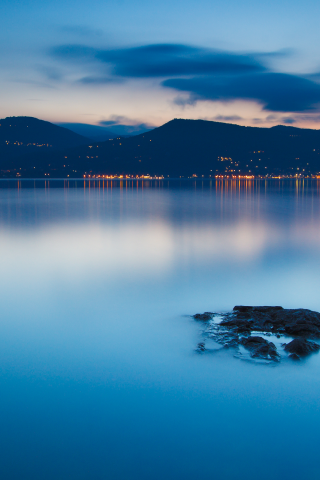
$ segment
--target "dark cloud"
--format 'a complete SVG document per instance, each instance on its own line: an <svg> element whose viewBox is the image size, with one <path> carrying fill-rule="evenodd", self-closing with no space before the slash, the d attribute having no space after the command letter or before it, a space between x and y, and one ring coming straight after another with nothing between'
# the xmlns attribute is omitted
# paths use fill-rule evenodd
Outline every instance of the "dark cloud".
<svg viewBox="0 0 320 480"><path fill-rule="evenodd" d="M218 115L214 117L213 116L213 120L224 122L226 121L226 122L230 121L232 122L242 120L242 117L237 115L223 116L225 115Z"/></svg>
<svg viewBox="0 0 320 480"><path fill-rule="evenodd" d="M291 117L283 117L281 120L281 122L289 125L292 124L296 123L296 119Z"/></svg>
<svg viewBox="0 0 320 480"><path fill-rule="evenodd" d="M300 114L289 116L296 122L316 122L320 122L320 116L317 112L315 113Z"/></svg>
<svg viewBox="0 0 320 480"><path fill-rule="evenodd" d="M252 123L256 125L264 123L264 120L260 118L253 118L252 121Z"/></svg>
<svg viewBox="0 0 320 480"><path fill-rule="evenodd" d="M110 65L113 69L113 73L119 76L144 78L157 77L167 77L179 75L197 75L220 74L237 74L264 71L263 65L255 59L253 55L243 55L183 45L165 44L149 45L140 47L104 50L80 45L69 44L56 47L50 50L50 54L65 60L86 60L94 58L103 63Z"/></svg>
<svg viewBox="0 0 320 480"><path fill-rule="evenodd" d="M313 109L320 101L320 85L313 78L272 72L265 64L264 60L273 57L289 55L288 52L246 54L220 51L184 45L168 44L157 44L131 48L107 49L98 49L82 45L63 45L52 49L50 53L57 58L83 63L95 61L96 74L91 72L83 77L79 82L86 84L110 83L112 79L116 80L130 78L158 78L162 79L161 85L186 94L176 98L175 103L182 106L195 103L200 100L222 101L243 100L252 100L262 104L265 110L284 112L303 112Z"/></svg>
<svg viewBox="0 0 320 480"><path fill-rule="evenodd" d="M136 135L147 132L153 128L155 128L143 123L135 125L129 125L119 124L111 125L110 128L119 135ZM103 123L101 121L100 125Z"/></svg>
<svg viewBox="0 0 320 480"><path fill-rule="evenodd" d="M117 115L113 114L114 115L110 115L108 120L104 120L99 122L100 125L108 126L113 125L117 125L122 123L129 124L137 124L138 122L129 118L129 117L121 115Z"/></svg>
<svg viewBox="0 0 320 480"><path fill-rule="evenodd" d="M266 119L269 122L273 122L278 120L278 116L276 115L271 114L267 116Z"/></svg>
<svg viewBox="0 0 320 480"><path fill-rule="evenodd" d="M211 50L182 45L161 44L125 49L99 51L97 58L114 66L114 71L118 76L147 78L150 77L164 77L180 75L197 75L220 74L224 73L235 74L261 71L264 69L252 56L246 55L237 55Z"/></svg>
<svg viewBox="0 0 320 480"><path fill-rule="evenodd" d="M83 45L66 44L68 45L62 45L54 47L50 49L49 54L54 57L65 60L69 61L76 60L80 61L96 59L97 51L95 48Z"/></svg>
<svg viewBox="0 0 320 480"><path fill-rule="evenodd" d="M103 121L98 125L87 124L81 123L57 123L57 125L62 127L67 128L79 134L97 141L103 141L107 140L116 136L125 136L136 135L147 131L156 127L142 123L133 125L119 124L112 121Z"/></svg>
<svg viewBox="0 0 320 480"><path fill-rule="evenodd" d="M265 110L289 112L294 111L298 112L307 110L313 108L315 104L320 103L320 85L302 77L286 74L267 72L240 75L200 76L188 79L178 78L165 80L162 85L179 91L188 92L191 99L196 100L228 101L240 99L257 101L263 104Z"/></svg>
<svg viewBox="0 0 320 480"><path fill-rule="evenodd" d="M109 120L100 121L98 125L105 127L112 128L120 134L125 135L140 134L155 128L153 125L142 123L136 122L129 118L124 116L112 115Z"/></svg>

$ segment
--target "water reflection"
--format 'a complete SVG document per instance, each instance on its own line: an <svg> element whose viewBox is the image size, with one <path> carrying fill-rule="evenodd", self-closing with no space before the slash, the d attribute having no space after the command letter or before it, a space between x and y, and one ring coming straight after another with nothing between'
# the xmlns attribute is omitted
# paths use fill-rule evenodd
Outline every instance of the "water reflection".
<svg viewBox="0 0 320 480"><path fill-rule="evenodd" d="M303 193L310 193L311 190L319 191L320 185L320 179L259 179L225 179L221 178L213 179L195 179L191 180L185 179L171 179L151 180L125 179L121 180L113 179L53 179L49 180L37 179L0 179L0 188L4 189L39 188L49 189L50 188L62 188L66 189L73 188L107 189L112 188L127 189L155 189L178 188L200 189L207 188L219 191L235 193L241 191L251 192L280 191L294 191L298 194Z"/></svg>
<svg viewBox="0 0 320 480"><path fill-rule="evenodd" d="M3 478L34 480L76 479L157 480L182 478L188 480L198 477L256 480L283 479L317 478L319 473L317 458L319 357L314 356L297 368L285 362L272 370L238 362L222 353L213 358L196 355L193 350L201 334L196 323L184 314L230 309L235 304L281 304L285 307L303 307L319 310L320 194L317 181L189 181L27 181L0 181L0 355L1 465ZM266 463L266 451L272 459Z"/></svg>
<svg viewBox="0 0 320 480"><path fill-rule="evenodd" d="M318 182L310 182L312 189L304 187L307 181L272 182L236 181L228 182L220 180L213 182L206 182L122 181L52 181L24 182L20 180L16 182L0 182L0 247L0 258L4 270L10 270L10 266L16 262L29 268L32 262L35 269L71 272L75 275L89 268L94 271L107 271L111 274L148 270L152 274L172 270L181 262L206 263L254 262L268 252L278 254L282 251L299 250L318 256L320 245ZM284 195L278 196L278 188ZM174 187L167 189L167 183ZM267 187L271 192L266 196ZM115 192L109 192L115 186ZM133 186L139 190L132 191Z"/></svg>

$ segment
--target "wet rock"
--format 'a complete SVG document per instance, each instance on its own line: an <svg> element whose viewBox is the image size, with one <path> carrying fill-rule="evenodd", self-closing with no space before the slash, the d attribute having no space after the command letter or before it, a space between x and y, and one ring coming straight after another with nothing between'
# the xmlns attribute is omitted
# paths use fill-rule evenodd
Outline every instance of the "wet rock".
<svg viewBox="0 0 320 480"><path fill-rule="evenodd" d="M239 344L239 339L233 338L235 339L232 339L224 344L224 348L237 348Z"/></svg>
<svg viewBox="0 0 320 480"><path fill-rule="evenodd" d="M200 352L204 352L206 350L205 345L205 343L203 342L199 342L201 343L198 343L197 347L197 351Z"/></svg>
<svg viewBox="0 0 320 480"><path fill-rule="evenodd" d="M240 332L244 330L270 332L276 334L285 334L298 337L320 338L320 313L305 309L285 309L279 306L235 306L232 312L225 315L221 324L236 329Z"/></svg>
<svg viewBox="0 0 320 480"><path fill-rule="evenodd" d="M235 332L226 330L220 330L218 325L214 330L211 330L208 334L208 336L218 343L222 345L228 345L228 347L238 347L239 343L239 337Z"/></svg>
<svg viewBox="0 0 320 480"><path fill-rule="evenodd" d="M261 312L265 313L280 310L284 310L283 307L279 306L235 306L233 309L233 311L245 312L251 313L252 311Z"/></svg>
<svg viewBox="0 0 320 480"><path fill-rule="evenodd" d="M286 326L285 327L285 333L291 336L297 336L314 337L318 337L319 335L319 327L315 325L311 324L303 323L299 323L295 324L290 324Z"/></svg>
<svg viewBox="0 0 320 480"><path fill-rule="evenodd" d="M300 361L300 358L297 354L293 353L294 354L290 354L289 357L290 359L296 361Z"/></svg>
<svg viewBox="0 0 320 480"><path fill-rule="evenodd" d="M252 330L253 326L253 322L251 319L251 321L241 318L236 318L238 319L233 319L225 321L224 320L221 324L224 326L229 327L233 327L233 330L238 333L246 333L250 334Z"/></svg>
<svg viewBox="0 0 320 480"><path fill-rule="evenodd" d="M269 342L263 338L258 336L253 336L241 339L241 343L244 347L250 351L250 355L254 358L261 358L267 360L272 359L270 360L279 361L279 355L275 346L272 342Z"/></svg>
<svg viewBox="0 0 320 480"><path fill-rule="evenodd" d="M296 337L292 342L283 345L292 360L299 360L301 356L320 350L320 345L309 340L320 338L320 313L305 309L285 309L280 306L247 306L239 305L234 307L233 311L226 313L218 313L206 312L192 316L197 320L203 321L204 335L212 339L226 349L231 348L236 350L236 357L240 359L241 352L240 345L250 352L250 356L254 359L261 359L279 361L281 357L277 351L275 344L258 335L261 331L264 337L273 336L279 339L285 335ZM197 350L200 352L205 350L203 342L203 350L200 343Z"/></svg>
<svg viewBox="0 0 320 480"><path fill-rule="evenodd" d="M292 354L299 355L307 355L313 352L319 351L320 350L320 346L316 343L315 342L311 342L303 338L298 338L293 340L289 343L285 345L284 349Z"/></svg>
<svg viewBox="0 0 320 480"><path fill-rule="evenodd" d="M206 313L200 314L196 313L198 314L193 315L193 318L197 319L195 320L199 320L206 321L212 319L212 314L208 312L204 312Z"/></svg>

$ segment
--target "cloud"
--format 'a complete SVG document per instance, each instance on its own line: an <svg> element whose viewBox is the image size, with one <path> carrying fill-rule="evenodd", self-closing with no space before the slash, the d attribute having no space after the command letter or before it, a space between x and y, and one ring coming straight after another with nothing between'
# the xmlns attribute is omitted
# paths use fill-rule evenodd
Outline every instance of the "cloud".
<svg viewBox="0 0 320 480"><path fill-rule="evenodd" d="M311 124L318 123L320 122L320 117L319 112L315 111L313 112L303 113L293 113L292 115L288 116L280 116L268 115L265 120L266 121L271 123L275 123L275 122L288 125L293 124L300 124L307 123Z"/></svg>
<svg viewBox="0 0 320 480"><path fill-rule="evenodd" d="M97 49L89 46L73 44L65 44L67 45L62 45L51 48L49 51L50 56L58 58L63 60L72 61L78 60L79 61L90 60L95 59L97 53Z"/></svg>
<svg viewBox="0 0 320 480"><path fill-rule="evenodd" d="M57 69L56 67L44 65L39 65L38 67L37 65L37 70L43 75L44 75L46 79L56 81L60 81L63 77L63 75L60 69Z"/></svg>
<svg viewBox="0 0 320 480"><path fill-rule="evenodd" d="M238 55L207 49L183 45L165 44L159 44L125 49L109 50L101 51L97 54L97 58L109 64L113 64L115 73L120 76L145 78L154 77L165 77L179 75L195 75L222 74L224 73L235 74L260 71L264 69L260 63L255 60L253 56L247 55Z"/></svg>
<svg viewBox="0 0 320 480"><path fill-rule="evenodd" d="M162 85L179 91L188 92L192 100L230 101L239 99L248 100L254 100L262 104L265 110L288 112L302 112L313 108L316 104L320 103L320 85L302 77L287 74L268 72L239 75L201 76L190 78L176 78L163 81Z"/></svg>
<svg viewBox="0 0 320 480"><path fill-rule="evenodd" d="M99 29L95 29L84 25L66 25L62 26L59 26L58 29L59 32L64 33L75 36L89 37L96 36L101 36L103 33L103 31Z"/></svg>
<svg viewBox="0 0 320 480"><path fill-rule="evenodd" d="M191 96L192 95L189 95L185 96L178 96L174 98L173 103L181 107L184 107L188 105L194 106L197 102L197 99Z"/></svg>
<svg viewBox="0 0 320 480"><path fill-rule="evenodd" d="M237 115L232 115L226 116L222 115L218 115L214 117L213 116L213 120L225 122L225 121L227 122L232 121L230 122L242 120L242 117Z"/></svg>
<svg viewBox="0 0 320 480"><path fill-rule="evenodd" d="M286 51L270 53L237 53L177 44L158 44L127 48L109 49L95 48L83 45L68 44L53 48L49 53L56 58L82 64L83 68L92 68L92 61L98 70L93 75L91 71L78 81L85 84L109 84L112 78L117 83L120 79L139 78L158 78L162 86L180 92L174 102L181 106L196 104L200 100L227 102L237 100L255 101L261 104L264 110L279 112L311 112L320 102L320 84L314 78L275 72L266 66L271 58L287 56L292 53Z"/></svg>
<svg viewBox="0 0 320 480"><path fill-rule="evenodd" d="M283 117L281 120L281 122L289 125L292 124L296 123L297 120L295 118L289 117Z"/></svg>
<svg viewBox="0 0 320 480"><path fill-rule="evenodd" d="M138 134L143 133L151 129L155 128L154 125L144 123L140 123L137 121L124 116L111 115L108 120L104 120L99 122L100 126L112 128L114 126L113 130L123 135L127 135Z"/></svg>
<svg viewBox="0 0 320 480"><path fill-rule="evenodd" d="M108 120L101 121L100 124L106 126L124 124L124 123L127 124L135 125L138 123L137 121L126 116L118 115L110 115Z"/></svg>
<svg viewBox="0 0 320 480"><path fill-rule="evenodd" d="M45 82L33 80L14 79L11 79L11 83L12 82L24 84L31 85L42 88L51 89L56 89L57 87L52 85Z"/></svg>
<svg viewBox="0 0 320 480"><path fill-rule="evenodd" d="M94 58L102 63L110 65L113 69L114 74L125 77L139 78L168 77L178 75L234 74L263 71L265 67L251 55L245 55L184 45L168 44L160 44L129 48L109 49L98 49L81 45L68 44L52 48L50 54L65 60L86 60Z"/></svg>
<svg viewBox="0 0 320 480"><path fill-rule="evenodd" d="M86 76L78 80L79 83L86 84L101 84L99 85L108 84L116 84L123 83L125 80L123 78L119 78L110 76Z"/></svg>

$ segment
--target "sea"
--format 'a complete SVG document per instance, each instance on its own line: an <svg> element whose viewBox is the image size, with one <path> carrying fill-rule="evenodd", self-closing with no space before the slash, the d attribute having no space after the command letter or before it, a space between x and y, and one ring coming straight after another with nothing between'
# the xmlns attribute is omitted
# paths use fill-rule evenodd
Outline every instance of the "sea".
<svg viewBox="0 0 320 480"><path fill-rule="evenodd" d="M319 445L320 419L320 353L295 363L283 354L280 362L258 362L246 357L242 359L213 342L205 353L196 348L204 335L204 324L192 318L195 313L231 311L235 305L280 305L286 308L306 308L320 312L320 181L308 179L268 180L207 180L198 178L193 180L0 180L0 479L8 480L315 480L320 478Z"/></svg>

